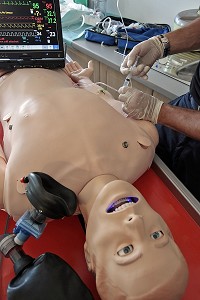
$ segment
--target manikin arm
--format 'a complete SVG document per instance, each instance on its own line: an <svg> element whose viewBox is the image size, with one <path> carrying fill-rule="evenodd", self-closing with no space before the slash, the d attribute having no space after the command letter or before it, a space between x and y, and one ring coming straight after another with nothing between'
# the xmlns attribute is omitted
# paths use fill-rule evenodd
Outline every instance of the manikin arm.
<svg viewBox="0 0 200 300"><path fill-rule="evenodd" d="M85 89L90 92L100 96L100 97L121 114L125 116L126 118L127 114L122 110L121 104L119 101L115 100L111 94L99 85L92 82L89 77L92 75L93 71L93 62L89 60L88 64L88 68L84 69L76 62L71 62L67 64L66 63L65 70L66 74L71 77L72 80L76 83L79 88L81 88Z"/></svg>
<svg viewBox="0 0 200 300"><path fill-rule="evenodd" d="M90 78L93 73L93 62L91 61L88 62L88 68L83 69L76 61L72 61L74 62L67 63L65 67L65 72L66 72L68 76L70 76L73 81L79 86L77 87L83 88L95 94L99 94L103 99L107 101L109 98L113 99L112 95L108 92L98 85L94 83L90 80Z"/></svg>
<svg viewBox="0 0 200 300"><path fill-rule="evenodd" d="M66 63L64 70L66 74L70 77L72 77L73 74L74 80L76 82L82 78L90 78L92 75L94 71L93 61L91 59L88 63L88 67L86 68L82 68L80 64L75 61L72 61L68 63Z"/></svg>
<svg viewBox="0 0 200 300"><path fill-rule="evenodd" d="M5 155L2 147L0 143L0 209L4 209L3 200L4 182L5 177L6 161ZM0 83L2 79L3 80L5 79L3 78L6 73L8 73L9 72L3 69L0 69ZM0 123L0 135L2 138L3 132L2 125Z"/></svg>

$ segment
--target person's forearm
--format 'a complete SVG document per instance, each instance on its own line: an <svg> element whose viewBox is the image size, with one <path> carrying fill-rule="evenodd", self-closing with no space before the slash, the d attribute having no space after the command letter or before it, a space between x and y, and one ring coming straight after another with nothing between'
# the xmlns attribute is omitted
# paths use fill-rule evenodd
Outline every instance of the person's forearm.
<svg viewBox="0 0 200 300"><path fill-rule="evenodd" d="M174 106L166 104L163 104L160 111L158 118L158 123L164 125L182 133L194 139L200 140L200 111L189 109Z"/></svg>
<svg viewBox="0 0 200 300"><path fill-rule="evenodd" d="M172 31L164 35L169 39L170 45L170 54L174 54L182 52L195 50L200 49L200 37L199 39L200 33L200 18L196 19L196 20L182 28Z"/></svg>

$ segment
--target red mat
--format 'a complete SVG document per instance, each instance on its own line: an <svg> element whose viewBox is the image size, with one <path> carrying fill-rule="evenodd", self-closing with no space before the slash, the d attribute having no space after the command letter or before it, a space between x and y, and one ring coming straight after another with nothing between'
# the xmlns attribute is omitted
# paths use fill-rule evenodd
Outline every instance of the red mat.
<svg viewBox="0 0 200 300"><path fill-rule="evenodd" d="M166 222L171 230L172 233L177 244L181 250L188 264L189 268L189 283L185 294L182 300L196 300L200 299L200 286L199 282L200 268L200 228L199 226L188 213L176 198L163 182L152 169L149 169L134 185L143 195L147 201L148 201L152 208L160 214Z"/></svg>

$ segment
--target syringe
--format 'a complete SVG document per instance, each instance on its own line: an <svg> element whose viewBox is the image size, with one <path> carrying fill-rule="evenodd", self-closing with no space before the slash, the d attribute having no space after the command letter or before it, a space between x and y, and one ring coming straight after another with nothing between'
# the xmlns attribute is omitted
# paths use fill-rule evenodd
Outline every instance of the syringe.
<svg viewBox="0 0 200 300"><path fill-rule="evenodd" d="M132 70L137 66L139 58L139 56L137 56L135 63L130 67L130 71L128 75L126 76L123 86L129 86L130 82L131 82L132 74Z"/></svg>

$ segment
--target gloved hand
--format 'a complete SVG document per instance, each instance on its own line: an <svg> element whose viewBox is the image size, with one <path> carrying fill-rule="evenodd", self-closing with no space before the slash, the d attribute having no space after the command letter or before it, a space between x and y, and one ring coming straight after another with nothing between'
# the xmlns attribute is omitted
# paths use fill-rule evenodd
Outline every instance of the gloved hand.
<svg viewBox="0 0 200 300"><path fill-rule="evenodd" d="M118 98L119 101L123 102L122 107L123 111L128 114L128 116L133 118L136 119L141 119L145 120L150 121L154 124L156 124L158 119L158 117L161 107L164 102L148 94L143 93L143 92L133 88L127 87L126 88L125 86L120 88L118 92L120 94Z"/></svg>
<svg viewBox="0 0 200 300"><path fill-rule="evenodd" d="M134 47L131 51L125 58L122 64L121 65L120 70L122 74L126 75L130 72L131 72L133 76L141 77L144 79L148 79L148 76L146 75L156 60L162 58L164 53L164 47L159 38L155 36L147 40L140 43ZM135 63L138 57L139 57L138 62L136 67L131 70L131 66Z"/></svg>

